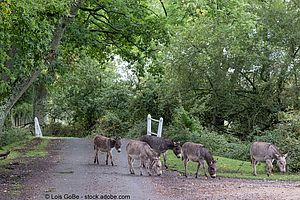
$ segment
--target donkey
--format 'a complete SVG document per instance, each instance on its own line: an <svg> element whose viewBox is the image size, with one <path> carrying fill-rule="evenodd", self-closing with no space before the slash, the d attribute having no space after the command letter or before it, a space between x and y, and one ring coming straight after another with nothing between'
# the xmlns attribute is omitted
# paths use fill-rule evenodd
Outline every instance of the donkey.
<svg viewBox="0 0 300 200"><path fill-rule="evenodd" d="M270 176L273 166L273 161L276 160L279 168L282 173L286 172L286 160L287 154L282 154L276 146L270 143L262 142L255 142L250 146L250 151L251 161L253 169L253 175L255 176L257 175L256 170L256 165L261 161L266 161L267 167L267 175Z"/></svg>
<svg viewBox="0 0 300 200"><path fill-rule="evenodd" d="M163 154L164 165L167 170L168 167L166 161L166 151L170 149L172 149L176 157L179 158L181 157L181 149L180 144L172 141L168 139L161 138L161 137L146 135L145 135L140 138L140 141L146 142L151 148L159 153L160 154L158 155Z"/></svg>
<svg viewBox="0 0 300 200"><path fill-rule="evenodd" d="M132 140L127 144L126 149L128 156L128 160L129 170L131 174L134 174L133 165L134 160L140 160L140 175L142 175L142 169L144 165L150 177L152 174L150 170L159 176L162 174L162 167L160 159L159 154L152 149L146 142Z"/></svg>
<svg viewBox="0 0 300 200"><path fill-rule="evenodd" d="M111 161L111 165L114 166L113 160L112 157L112 148L115 148L120 154L121 150L121 142L119 138L114 139L108 138L104 136L100 135L97 135L94 139L94 146L95 154L94 163L95 163L99 164L98 155L98 151L105 152L107 153L106 160L106 165L108 165L108 159L109 157Z"/></svg>
<svg viewBox="0 0 300 200"><path fill-rule="evenodd" d="M202 144L198 144L191 142L187 142L183 144L182 149L184 164L185 171L184 174L186 178L187 176L187 164L189 160L193 161L198 163L197 170L195 174L195 178L197 178L200 165L202 165L204 172L204 174L207 178L206 170L205 166L204 161L205 160L208 166L208 171L211 177L214 178L216 177L216 170L217 170L216 166L216 162L213 157L209 152Z"/></svg>

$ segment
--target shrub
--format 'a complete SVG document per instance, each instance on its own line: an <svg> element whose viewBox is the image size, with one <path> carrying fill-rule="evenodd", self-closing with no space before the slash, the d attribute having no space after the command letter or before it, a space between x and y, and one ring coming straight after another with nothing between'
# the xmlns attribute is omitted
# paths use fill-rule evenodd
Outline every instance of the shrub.
<svg viewBox="0 0 300 200"><path fill-rule="evenodd" d="M131 127L126 135L125 133L126 137L131 138L137 138L141 137L141 136L146 134L147 130L147 127L146 120L142 120L138 122L133 125L132 128Z"/></svg>
<svg viewBox="0 0 300 200"><path fill-rule="evenodd" d="M2 132L2 134L0 134L0 146L5 146L13 143L27 140L31 138L32 136L31 132L27 129L23 128L11 128Z"/></svg>
<svg viewBox="0 0 300 200"><path fill-rule="evenodd" d="M48 136L66 137L83 137L89 134L88 133L88 132L74 126L66 125L61 124L63 123L52 123L50 124L45 126L43 130L42 129L43 135Z"/></svg>
<svg viewBox="0 0 300 200"><path fill-rule="evenodd" d="M117 114L110 112L108 112L108 113L99 119L98 119L94 129L93 130L93 135L100 134L110 137L113 136L117 136L124 137L126 134L128 128L128 124L122 121Z"/></svg>

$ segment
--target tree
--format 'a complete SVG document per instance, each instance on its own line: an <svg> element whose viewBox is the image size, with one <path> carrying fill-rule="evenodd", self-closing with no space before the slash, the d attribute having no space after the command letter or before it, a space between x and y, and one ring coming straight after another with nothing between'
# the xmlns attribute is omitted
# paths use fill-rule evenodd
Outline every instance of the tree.
<svg viewBox="0 0 300 200"><path fill-rule="evenodd" d="M44 26L43 26L45 33L38 29L34 24L41 21L40 17L44 17L44 13L38 13L43 11L40 2L33 4L35 9L29 6L31 2L17 2L13 1L13 3L5 2L1 4L1 8L8 11L0 16L6 20L2 22L5 28L1 33L2 38L7 32L9 33L6 45L13 53L11 58L8 58L8 52L3 52L5 60L1 62L1 68L7 70L2 73L1 87L7 90L1 91L0 114L0 132L2 132L5 119L7 115L13 106L40 74L42 70L42 66L51 66L55 60L56 55L59 44L66 28L72 21L75 16L83 0L76 0L71 5L69 14L65 15L61 18L52 34L51 33L51 29L47 20L44 20ZM37 35L42 36L46 35L46 39L35 37L31 37L33 33L38 33ZM11 63L16 58L20 62L11 64L6 67L5 62ZM22 29L26 27L31 29L32 32L27 32ZM12 28L12 24L16 21L19 26ZM14 83L10 85L6 84L8 80ZM26 41L26 45L19 43L17 43L22 41ZM20 36L13 32L17 30ZM28 40L27 42L24 38L24 33ZM58 2L53 1L53 5ZM9 77L10 73L14 76ZM32 39L36 40L36 42L30 40ZM23 67L21 71L19 67ZM38 44L37 47L33 45ZM31 54L30 51L34 51Z"/></svg>
<svg viewBox="0 0 300 200"><path fill-rule="evenodd" d="M242 138L247 137L248 133L256 129L263 130L278 122L277 113L290 107L287 101L289 97L285 95L292 82L297 82L298 62L298 37L295 30L285 28L291 21L295 21L295 27L299 26L296 20L290 20L297 15L299 8L293 1L286 2L282 1L263 2L251 1L238 1L232 0L224 2L201 2L192 1L185 7L188 13L184 19L186 23L177 27L172 44L166 51L167 70L170 77L174 76L178 85L177 90L186 109L195 115L208 127L223 129L224 120L231 122L232 128ZM296 93L293 98L298 98Z"/></svg>
<svg viewBox="0 0 300 200"><path fill-rule="evenodd" d="M41 73L48 73L48 71L55 71L57 67L57 51L62 41L61 47L65 50L69 50L69 55L72 54L72 50L85 48L90 54L103 60L110 56L111 52L122 55L125 58L132 61L136 59L138 63L142 63L145 58L153 54L153 50L157 44L166 42L163 27L164 21L148 7L150 1L113 1L109 0L100 2L96 1L86 1L78 0L71 3L71 8L69 12L62 8L67 5L68 1L61 2L53 0L50 8L43 10L39 1L31 5L13 2L13 8L21 8L17 16L4 15L8 29L13 22L14 16L18 21L25 14L30 22L34 19L37 22L47 16L53 17L52 23L58 22L58 24L52 33L51 23L46 23L45 30L48 39L34 38L38 41L31 43L29 42L32 46L24 50L24 55L31 55L29 50L38 50L34 54L37 59L28 59L20 54L15 54L21 57L24 62L35 61L30 65L26 65L26 74L20 73L12 73L14 77L21 77L16 79L15 84L7 84L3 78L0 86L6 90L1 92L2 95L0 114L0 129L3 128L4 121L9 111L15 103ZM9 68L4 61L1 66L7 71L1 75L6 78L9 74ZM3 9L14 10L10 7L10 3L1 4ZM32 5L36 5L36 12L29 12ZM43 49L33 45L43 43ZM75 23L68 28L68 27L75 17ZM7 43L11 49L14 49L12 43ZM82 11L76 16L78 9ZM20 44L16 44L16 48L20 48ZM17 39L22 40L22 34ZM20 23L20 29L24 26ZM31 23L27 26L33 27ZM4 57L8 61L11 59ZM67 34L64 33L67 28ZM25 5L23 9L22 5ZM137 68L138 70L143 68Z"/></svg>

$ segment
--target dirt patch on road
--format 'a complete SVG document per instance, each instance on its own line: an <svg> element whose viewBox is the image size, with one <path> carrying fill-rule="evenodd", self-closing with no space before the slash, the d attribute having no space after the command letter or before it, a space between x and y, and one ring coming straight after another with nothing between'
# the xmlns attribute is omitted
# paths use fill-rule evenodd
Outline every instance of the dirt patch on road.
<svg viewBox="0 0 300 200"><path fill-rule="evenodd" d="M0 188L1 200L22 199L23 193L30 192L31 189L35 189L30 186L34 186L41 182L38 181L43 181L43 177L46 176L45 172L49 171L50 168L54 166L58 159L58 155L55 153L55 149L60 146L61 140L51 140L48 146L48 150L49 154L45 157L23 157L17 159L13 161L7 165L0 167ZM34 149L38 145L40 144L40 140L33 140L28 144L21 148L16 150L22 153L25 153ZM29 183L28 180L36 180L38 183ZM28 185L32 188L23 187Z"/></svg>
<svg viewBox="0 0 300 200"><path fill-rule="evenodd" d="M177 172L171 172L167 171L162 178L153 178L153 183L155 184L157 193L163 196L166 196L172 199L188 199L192 200L207 199L276 199L287 199L294 200L299 199L300 195L300 182L276 181L252 180L235 179L225 178L218 178L214 179L201 177L197 179L193 177L186 178L182 176Z"/></svg>

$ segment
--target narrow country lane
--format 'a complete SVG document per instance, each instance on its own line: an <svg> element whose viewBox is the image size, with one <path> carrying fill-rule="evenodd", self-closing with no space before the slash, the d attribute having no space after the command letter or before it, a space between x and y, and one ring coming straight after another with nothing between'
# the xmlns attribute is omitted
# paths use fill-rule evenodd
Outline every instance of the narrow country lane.
<svg viewBox="0 0 300 200"><path fill-rule="evenodd" d="M115 166L105 165L105 160L106 154L102 152L99 156L99 165L93 163L94 156L93 141L88 139L66 139L58 146L61 146L58 151L60 157L58 163L45 177L48 180L43 180L44 183L35 183L36 187L31 191L26 192L20 199L35 199L39 200L52 199L102 199L100 198L113 199L114 195L118 199L158 199L154 191L153 185L149 176L130 175L128 170L126 148L127 141L122 141L122 150L120 154L113 150ZM32 188L32 186L27 186Z"/></svg>

